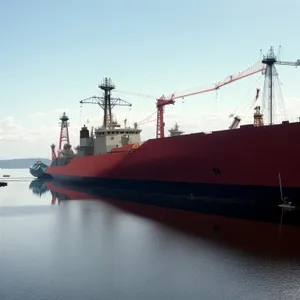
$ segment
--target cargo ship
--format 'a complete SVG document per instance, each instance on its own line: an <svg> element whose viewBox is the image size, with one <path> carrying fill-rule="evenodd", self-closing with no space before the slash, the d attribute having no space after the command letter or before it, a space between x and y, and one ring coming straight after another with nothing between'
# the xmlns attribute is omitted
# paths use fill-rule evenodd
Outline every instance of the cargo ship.
<svg viewBox="0 0 300 300"><path fill-rule="evenodd" d="M140 137L141 131L136 122L133 127L122 126L113 120L111 110L114 105L127 105L119 99L111 98L111 92L115 87L107 77L99 87L105 92L101 99L94 96L88 101L97 101L104 111L103 126L90 130L84 125L80 131L80 144L76 149L76 155L68 142L53 160L52 164L45 170L43 177L80 184L89 184L116 189L152 193L153 199L157 196L175 196L173 203L176 207L189 207L193 210L201 211L206 202L224 206L230 204L245 210L249 208L258 210L275 208L283 203L296 207L300 201L300 178L298 174L300 167L300 143L298 137L300 133L300 122L290 123L288 120L276 125L273 121L273 113L274 78L277 74L274 64L300 66L299 59L295 63L278 61L272 49L264 56L259 67L254 70L248 70L246 74L240 73L236 76L231 76L210 90L214 90L229 83L261 71L265 76L265 85L269 106L269 125L264 124L263 117L259 106L255 106L254 123L239 126L240 119L237 115L228 129L206 133L183 134L177 127L170 131L170 136L164 137L163 105L174 104L175 97L157 99L157 137L143 142ZM65 115L62 129L67 127L67 120ZM189 94L199 94L208 90Z"/></svg>

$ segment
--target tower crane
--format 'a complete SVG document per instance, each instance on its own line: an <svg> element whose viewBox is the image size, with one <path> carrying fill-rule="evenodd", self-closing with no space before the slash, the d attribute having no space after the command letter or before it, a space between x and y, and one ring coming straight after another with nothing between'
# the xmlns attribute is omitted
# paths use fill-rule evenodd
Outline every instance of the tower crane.
<svg viewBox="0 0 300 300"><path fill-rule="evenodd" d="M157 119L156 134L156 138L164 138L164 125L165 127L164 118L164 106L171 104L174 104L176 99L183 98L199 94L201 94L217 90L226 85L236 81L247 77L265 70L265 65L259 62L252 66L242 72L232 75L228 76L222 81L214 83L211 87L187 93L173 93L170 97L166 98L163 96L157 100Z"/></svg>
<svg viewBox="0 0 300 300"><path fill-rule="evenodd" d="M192 92L182 92L174 93L170 96L166 97L163 94L160 98L156 98L157 117L156 120L157 124L156 125L156 138L164 138L165 134L164 133L164 129L165 125L164 120L164 108L166 105L175 104L176 99L184 98L195 95L209 92L217 90L226 85L236 81L247 77L260 72L264 71L266 67L263 63L257 62L252 66L243 71L233 75L227 76L224 80L217 82L213 84L209 87L204 89L197 90ZM154 96L139 94L134 93L124 92L125 93L133 95L140 96L147 98L155 99ZM149 122L150 116L140 122L141 123ZM122 93L122 91L117 91Z"/></svg>

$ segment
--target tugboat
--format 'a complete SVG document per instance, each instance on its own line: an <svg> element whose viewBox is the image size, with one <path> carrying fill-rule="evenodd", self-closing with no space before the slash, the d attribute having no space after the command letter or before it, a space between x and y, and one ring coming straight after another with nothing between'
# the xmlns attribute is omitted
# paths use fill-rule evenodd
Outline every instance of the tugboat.
<svg viewBox="0 0 300 300"><path fill-rule="evenodd" d="M43 175L44 171L47 169L48 165L45 164L41 161L39 160L36 162L32 165L31 165L29 169L30 173L32 176L37 178Z"/></svg>

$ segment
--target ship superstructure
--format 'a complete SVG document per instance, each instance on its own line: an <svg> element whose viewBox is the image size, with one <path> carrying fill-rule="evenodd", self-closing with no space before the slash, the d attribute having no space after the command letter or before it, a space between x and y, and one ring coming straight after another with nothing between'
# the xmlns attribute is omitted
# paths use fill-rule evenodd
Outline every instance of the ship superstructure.
<svg viewBox="0 0 300 300"><path fill-rule="evenodd" d="M184 132L180 130L179 131L179 126L176 122L174 126L174 127L169 130L171 138L173 136L178 136L183 134Z"/></svg>
<svg viewBox="0 0 300 300"><path fill-rule="evenodd" d="M78 146L74 148L76 153L72 150L72 146L70 144L68 128L69 126L69 118L64 112L60 119L60 130L59 149L56 156L55 149L55 145L51 144L52 154L52 160L57 165L63 165L69 163L70 160L75 157L82 157L94 155L104 154L109 152L116 148L121 148L130 145L141 144L141 130L135 122L132 127L127 126L127 121L125 118L123 126L118 123L112 112L113 108L116 106L131 106L131 103L121 99L111 97L111 93L115 86L110 78L104 78L102 83L97 86L104 92L102 97L94 96L81 100L79 104L96 104L100 106L104 112L102 125L89 130L85 124L80 131L80 142Z"/></svg>
<svg viewBox="0 0 300 300"><path fill-rule="evenodd" d="M80 101L81 104L87 103L94 104L98 104L103 110L103 122L102 126L96 127L90 132L85 125L81 128L80 135L80 144L76 149L79 157L84 156L102 154L109 152L115 148L126 146L130 144L141 143L141 138L140 134L142 130L138 126L136 122L133 127L127 126L127 119L124 120L124 126L121 126L114 117L112 110L115 106L131 106L131 103L128 102L119 98L111 98L111 92L115 87L110 78L104 78L103 82L98 87L105 92L102 98L94 96Z"/></svg>
<svg viewBox="0 0 300 300"><path fill-rule="evenodd" d="M132 144L140 143L141 139L140 134L142 130L138 128L135 123L134 127L110 127L106 128L100 127L96 128L91 133L85 125L81 128L80 133L80 145L75 148L79 157L91 155L94 155L107 153L116 148L126 146Z"/></svg>

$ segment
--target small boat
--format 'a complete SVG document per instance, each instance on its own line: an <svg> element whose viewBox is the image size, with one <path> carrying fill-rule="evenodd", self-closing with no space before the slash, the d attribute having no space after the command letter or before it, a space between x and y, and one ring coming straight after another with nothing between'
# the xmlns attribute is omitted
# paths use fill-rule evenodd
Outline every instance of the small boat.
<svg viewBox="0 0 300 300"><path fill-rule="evenodd" d="M38 178L43 175L45 170L46 170L48 166L41 161L39 160L36 162L31 166L30 166L29 170L31 175L34 177Z"/></svg>

